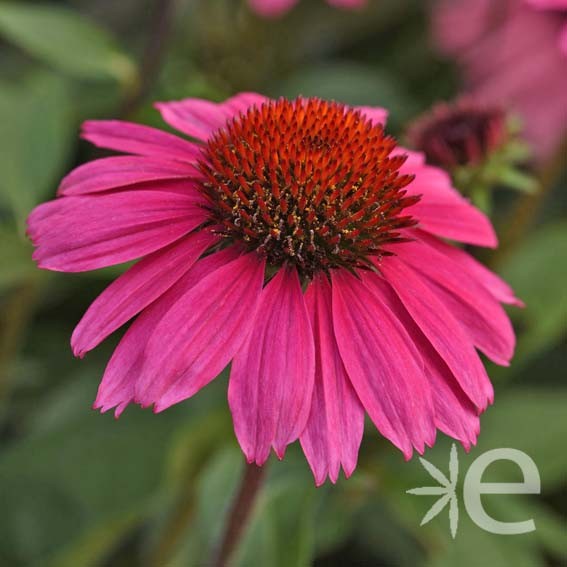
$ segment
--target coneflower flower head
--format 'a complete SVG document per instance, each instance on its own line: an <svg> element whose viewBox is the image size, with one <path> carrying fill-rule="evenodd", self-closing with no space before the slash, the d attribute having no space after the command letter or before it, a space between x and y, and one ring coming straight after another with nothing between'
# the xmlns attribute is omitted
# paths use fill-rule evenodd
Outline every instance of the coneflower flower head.
<svg viewBox="0 0 567 567"><path fill-rule="evenodd" d="M57 200L38 206L29 216L29 233L36 247L34 257L42 268L74 273L141 258L96 299L74 330L71 342L74 353L82 357L118 328L135 318L108 362L94 406L119 416L131 402L161 411L194 395L230 365L228 399L237 438L248 461L263 465L272 450L282 459L288 445L299 438L318 485L328 477L335 483L342 467L348 477L355 468L366 415L409 458L434 443L437 428L457 439L468 449L477 440L480 413L493 401L493 390L476 348L499 364L508 364L514 349L514 332L500 303L519 303L508 285L464 252L437 237L485 246L497 245L491 222L452 187L448 176L438 168L426 165L422 155L402 149L383 131L387 112L380 108L352 107L317 99L273 100L246 92L219 104L196 99L157 104L165 121L192 140L144 126L118 121L87 121L82 135L98 146L127 154L95 160L72 171L61 183Z"/></svg>
<svg viewBox="0 0 567 567"><path fill-rule="evenodd" d="M269 266L279 267L285 264L296 268L300 276L311 278L318 272L343 267L350 269L372 266L372 258L383 252L382 245L405 240L398 231L417 224L417 220L403 212L418 201L419 195L407 196L404 189L414 178L399 171L407 156L392 153L396 146L395 140L385 135L382 124L374 124L361 113L338 103L299 98L293 101L283 99L252 108L232 121L208 141L201 169L206 179L204 185L215 223L223 227L217 230L223 237L244 243L247 249L257 251L266 257Z"/></svg>

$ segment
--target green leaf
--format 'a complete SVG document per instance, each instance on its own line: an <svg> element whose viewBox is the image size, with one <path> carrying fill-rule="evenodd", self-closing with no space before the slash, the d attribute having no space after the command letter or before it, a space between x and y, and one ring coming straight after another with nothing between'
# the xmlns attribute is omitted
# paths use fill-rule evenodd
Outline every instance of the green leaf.
<svg viewBox="0 0 567 567"><path fill-rule="evenodd" d="M422 469L417 458L407 464L389 453L376 458L376 468L374 472L378 493L389 501L391 509L427 550L431 565L437 567L456 565L471 567L478 565L504 566L516 563L527 567L543 565L543 549L560 557L564 553L565 543L561 537L561 523L542 496L496 494L483 496L483 504L490 515L499 520L512 522L534 519L537 531L513 537L486 533L470 520L462 503L463 480L472 462L488 450L509 447L523 451L534 460L540 475L543 495L551 495L561 488L567 463L567 457L561 449L567 434L567 416L564 409L567 403L567 392L563 390L538 389L532 388L497 394L495 403L482 418L479 442L468 454L458 446L459 480L457 487L460 509L458 531L454 541L450 534L447 508L426 526L420 527L421 519L438 497L415 497L404 493L410 488L431 484L431 479ZM483 482L522 482L522 473L514 463L503 460L489 465L483 476ZM435 446L426 452L425 457L443 470L447 467L453 440L439 434ZM360 524L367 527L372 520L368 519Z"/></svg>
<svg viewBox="0 0 567 567"><path fill-rule="evenodd" d="M59 424L54 423L43 433L37 432L0 454L0 483L2 494L15 494L14 498L8 500L2 496L3 513L0 517L0 558L6 557L7 564L30 564L41 559L41 565L63 565L94 564L130 529L148 516L158 496L163 493L164 469L175 432L190 420L197 425L200 411L192 411L189 417L182 406L159 415L132 408L117 422L111 415L102 416L84 407L75 413L80 416ZM28 540L29 536L34 540L32 546ZM29 495L24 502L21 495Z"/></svg>
<svg viewBox="0 0 567 567"><path fill-rule="evenodd" d="M507 187L524 193L531 194L535 193L538 190L539 184L538 180L534 177L528 174L513 168L511 165L502 169L497 172L497 178L501 183Z"/></svg>
<svg viewBox="0 0 567 567"><path fill-rule="evenodd" d="M497 391L494 405L490 407L481 418L481 432L478 439L478 444L467 453L458 446L459 476L460 481L471 463L485 451L505 447L509 447L523 451L533 459L540 473L543 490L549 492L559 487L564 480L564 472L567 468L567 454L559 449L567 435L567 393L565 389L524 388L501 394ZM394 474L401 474L410 485L406 488L431 484L431 479L424 473L416 459L408 464L404 463L397 465L395 461L389 466L394 467ZM425 453L426 458L442 470L448 466L450 451L453 440L439 433L436 445ZM496 482L513 482L518 474L517 467L497 464L487 469L487 474Z"/></svg>
<svg viewBox="0 0 567 567"><path fill-rule="evenodd" d="M515 521L533 519L536 530L522 536L525 542L532 546L545 549L551 554L560 558L567 557L567 538L565 538L565 530L564 519L555 511L532 498L523 498L512 495L498 495L491 503L496 511L490 513L497 518L509 518Z"/></svg>
<svg viewBox="0 0 567 567"><path fill-rule="evenodd" d="M484 531L461 513L458 533L455 540L446 540L444 546L434 551L427 563L428 567L453 567L457 565L461 567L477 567L482 564L492 567L508 567L512 565L519 567L541 567L543 559L532 546L528 545L522 536L510 537L488 533Z"/></svg>
<svg viewBox="0 0 567 567"><path fill-rule="evenodd" d="M11 227L0 225L0 242L2 242L0 249L0 293L26 280L38 277L40 273L31 258L32 252L31 244L26 240Z"/></svg>
<svg viewBox="0 0 567 567"><path fill-rule="evenodd" d="M184 528L183 535L180 539L180 545L172 559L156 554L156 562L165 562L172 567L183 567L194 563L198 560L204 562L212 556L214 548L222 534L225 518L235 493L242 469L243 463L243 456L235 445L231 444L217 451L199 472L198 478L191 483L195 501L192 522Z"/></svg>
<svg viewBox="0 0 567 567"><path fill-rule="evenodd" d="M0 528L2 532L0 543L0 564L5 565L31 565L40 558L57 552L58 547L66 538L82 528L85 522L85 515L76 499L65 490L58 481L33 476L33 461L26 469L22 468L18 473L6 474L4 467L0 467L0 476L3 514L0 518Z"/></svg>
<svg viewBox="0 0 567 567"><path fill-rule="evenodd" d="M188 552L190 556L204 556L215 532L214 528L199 531L200 523L210 510L210 501L222 496L224 503L228 502L233 484L237 480L233 473L238 469L238 462L231 461L230 474L228 478L222 476L226 468L222 465L227 459L242 458L234 444L225 450L226 439L230 437L231 424L225 408L220 411L210 412L201 418L197 424L190 422L187 427L179 429L175 434L169 456L163 498L163 514L152 527L148 542L150 563L174 565L179 556L184 557ZM206 526L220 526L219 518L224 515L220 512L212 517L205 517ZM219 472L221 477L219 485L214 484ZM211 494L207 490L212 483L214 487ZM198 554L194 551L196 547L200 549ZM206 476L206 485L202 482Z"/></svg>
<svg viewBox="0 0 567 567"><path fill-rule="evenodd" d="M471 520L462 508L456 540L450 540L441 528L443 543L439 543L430 555L428 567L449 567L455 565L466 567L475 567L482 564L497 567L506 567L510 565L517 565L525 567L538 567L547 564L544 557L544 550L561 560L565 555L566 546L563 526L559 517L529 497L520 497L513 495L501 494L497 495L484 495L483 505L490 516L503 521L516 521L533 520L535 524L535 531L515 536L505 536L484 531ZM425 533L423 538L428 538L429 534Z"/></svg>
<svg viewBox="0 0 567 567"><path fill-rule="evenodd" d="M254 564L258 557L265 558L259 564L281 567L307 567L311 565L314 546L314 507L316 500L316 490L311 480L288 471L286 475L271 479L258 499L257 506L248 531L234 559L234 566L245 567Z"/></svg>
<svg viewBox="0 0 567 567"><path fill-rule="evenodd" d="M68 157L73 137L73 119L70 113L70 99L66 82L55 75L42 72L33 75L21 85L15 86L11 85L0 90L0 122L2 126L2 137L0 141L0 194L5 204L9 206L21 225L32 207L54 192L56 180L62 172Z"/></svg>
<svg viewBox="0 0 567 567"><path fill-rule="evenodd" d="M555 390L533 388L518 390L496 398L495 405L488 410L482 421L482 429L478 445L463 461L464 465L480 455L484 451L494 448L510 447L524 451L535 461L541 476L543 489L548 492L559 486L564 480L564 472L567 468L567 454L559 449L567 436L567 414L564 409L567 405L567 391L559 389Z"/></svg>
<svg viewBox="0 0 567 567"><path fill-rule="evenodd" d="M316 488L299 453L291 448L284 461L269 463L268 477L257 496L249 523L230 563L231 567L247 567L251 565L269 565L275 567L306 567L311 564L313 554L315 533L314 512L317 499L322 492ZM183 544L173 559L166 564L172 567L180 567L206 562L213 554L223 533L229 510L245 465L244 456L234 443L216 452L202 470L193 488L196 496L194 520L186 529L181 539ZM160 557L156 564L164 564L168 557Z"/></svg>
<svg viewBox="0 0 567 567"><path fill-rule="evenodd" d="M136 69L131 60L119 50L110 36L96 25L75 12L57 5L2 2L0 6L0 34L35 57L69 74L83 78L115 78L125 84L132 84L136 76Z"/></svg>
<svg viewBox="0 0 567 567"><path fill-rule="evenodd" d="M384 71L379 69L351 62L343 62L307 67L299 70L282 84L278 87L278 94L290 97L301 96L313 96L340 101L352 105L361 105L378 106L386 108L390 111L392 120L396 126L416 113L416 108L411 98L402 85Z"/></svg>
<svg viewBox="0 0 567 567"><path fill-rule="evenodd" d="M565 322L567 318L567 261L567 221L548 225L530 234L500 268L501 275L512 285L517 295L526 303L526 309L514 311L515 316L521 323L523 331L519 339L516 358L512 368L518 370L536 354L553 346L565 332Z"/></svg>
<svg viewBox="0 0 567 567"><path fill-rule="evenodd" d="M364 505L354 519L356 541L375 560L369 564L382 565L394 565L398 567L411 567L422 564L423 554L418 545L407 530L405 530L396 516L398 512L397 507L393 510L384 502L383 495L371 494L364 495ZM412 499L419 502L419 499L406 494L396 494L402 503ZM414 519L416 528L422 530L419 526L421 517L416 515ZM449 528L446 515L443 519L444 525L448 533ZM385 491L381 487L380 492Z"/></svg>
<svg viewBox="0 0 567 567"><path fill-rule="evenodd" d="M332 552L345 543L352 534L356 527L355 513L361 504L357 499L352 499L346 490L344 480L337 485L331 485L327 484L317 490L318 501L316 505L315 516L315 548L317 556Z"/></svg>

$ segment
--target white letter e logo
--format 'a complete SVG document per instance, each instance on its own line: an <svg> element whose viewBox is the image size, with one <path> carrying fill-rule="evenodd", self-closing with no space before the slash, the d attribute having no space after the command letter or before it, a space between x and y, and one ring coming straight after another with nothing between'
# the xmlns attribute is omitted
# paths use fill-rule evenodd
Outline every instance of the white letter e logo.
<svg viewBox="0 0 567 567"><path fill-rule="evenodd" d="M532 519L518 522L501 522L494 519L486 513L481 501L481 494L539 494L541 489L540 477L534 461L524 452L510 448L502 448L488 451L477 458L469 468L464 481L464 501L465 507L470 517L478 526L486 531L497 534L512 535L527 533L535 530L535 524ZM482 476L487 467L497 460L509 460L516 463L524 475L524 483L482 483Z"/></svg>

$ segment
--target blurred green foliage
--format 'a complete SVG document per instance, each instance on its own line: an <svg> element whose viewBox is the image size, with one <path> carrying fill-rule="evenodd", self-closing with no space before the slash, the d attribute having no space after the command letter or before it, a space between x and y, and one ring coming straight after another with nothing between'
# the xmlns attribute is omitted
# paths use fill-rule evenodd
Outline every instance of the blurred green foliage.
<svg viewBox="0 0 567 567"><path fill-rule="evenodd" d="M121 117L163 126L151 105L153 100L200 96L218 100L240 89L255 89L274 96L317 95L355 104L376 104L391 109L390 130L401 136L408 121L435 101L458 93L458 77L451 65L438 59L429 45L425 5L417 0L376 0L363 15L332 10L322 2L306 0L282 21L266 22L254 18L239 0L139 0L70 0L66 2L0 2L0 296L0 564L10 566L187 566L204 565L218 541L244 462L233 435L227 403L225 374L196 397L157 416L133 407L118 421L89 409L115 338L81 361L73 361L68 344L70 333L89 303L122 268L78 275L45 274L35 268L25 236L25 217L34 205L54 195L59 178L70 168L98 154L77 139L79 123L87 117ZM432 501L407 495L406 490L427 481L417 458L408 463L368 425L356 474L349 480L317 489L298 447L291 447L284 461L271 463L269 477L233 563L239 566L371 565L390 566L525 566L558 565L567 558L564 517L567 424L565 374L567 227L564 220L567 182L565 168L534 196L499 194L493 217L503 238L503 251L482 257L509 280L528 307L511 310L519 336L517 358L510 368L489 367L495 381L496 401L484 417L479 445L467 456L458 449L463 468L488 448L512 447L526 451L540 467L543 495L487 496L486 503L496 516L510 521L534 517L538 529L529 535L509 537L487 534L462 515L457 539L451 541L445 512L423 528L418 525ZM425 456L443 470L447 467L450 442L440 434L438 443ZM510 479L511 469L493 467L491 476Z"/></svg>

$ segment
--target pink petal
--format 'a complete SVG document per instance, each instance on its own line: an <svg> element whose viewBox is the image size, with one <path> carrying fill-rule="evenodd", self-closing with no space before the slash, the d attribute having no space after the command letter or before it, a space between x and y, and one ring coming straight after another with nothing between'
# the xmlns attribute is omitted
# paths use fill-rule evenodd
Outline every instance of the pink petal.
<svg viewBox="0 0 567 567"><path fill-rule="evenodd" d="M451 371L419 328L389 284L381 278L372 278L372 285L380 289L381 296L402 324L421 354L424 364L425 372L430 382L435 412L435 425L446 434L460 441L467 451L475 444L480 428L478 412L476 408L464 393Z"/></svg>
<svg viewBox="0 0 567 567"><path fill-rule="evenodd" d="M200 260L163 295L142 312L130 327L116 348L111 359L108 364L102 381L100 385L94 407L104 412L113 407L117 407L116 413L117 417L123 410L135 397L135 388L146 358L145 351L148 341L154 332L159 322L176 304L187 292L200 282L203 278L236 259L239 255L236 248L232 247L210 255Z"/></svg>
<svg viewBox="0 0 567 567"><path fill-rule="evenodd" d="M469 254L458 247L448 244L437 238L421 230L416 230L412 232L412 237L417 238L433 248L438 252L457 264L463 270L476 280L498 301L507 304L515 305L521 307L524 305L522 301L516 297L512 288L496 274L491 271Z"/></svg>
<svg viewBox="0 0 567 567"><path fill-rule="evenodd" d="M205 250L218 241L218 237L207 230L194 233L171 245L148 256L133 266L109 286L91 305L73 332L71 343L74 354L81 357L87 352L93 349L109 335L140 312L164 293L189 270Z"/></svg>
<svg viewBox="0 0 567 567"><path fill-rule="evenodd" d="M484 410L493 397L493 390L485 370L470 340L453 314L433 290L423 282L424 278L395 257L388 257L380 265L380 270L391 285L418 326L445 362L466 394L479 409Z"/></svg>
<svg viewBox="0 0 567 567"><path fill-rule="evenodd" d="M482 43L484 37L491 35L492 29L487 29L487 25L495 19L492 15L494 7L494 0L440 0L432 4L432 19L434 38L440 50L445 54L456 55L460 51L473 45ZM493 28L498 26L489 26Z"/></svg>
<svg viewBox="0 0 567 567"><path fill-rule="evenodd" d="M333 307L333 318L335 334L343 362L357 395L376 426L382 434L403 451L406 458L411 458L413 445L421 454L426 444L431 446L435 440L434 410L430 386L425 376L421 357L404 328L380 297L377 288L371 289L346 271L337 270L332 273Z"/></svg>
<svg viewBox="0 0 567 567"><path fill-rule="evenodd" d="M388 115L388 111L385 109L380 107L360 106L354 106L354 110L360 111L361 113L375 125L377 124L381 124L385 126L387 121Z"/></svg>
<svg viewBox="0 0 567 567"><path fill-rule="evenodd" d="M212 380L226 367L252 329L263 283L265 262L254 252L238 258L207 275L183 295L155 327L155 331L147 344L144 361L136 387L136 401L145 407L155 403L155 411L159 412L174 404L190 397Z"/></svg>
<svg viewBox="0 0 567 567"><path fill-rule="evenodd" d="M215 103L200 99L190 98L175 102L159 103L155 105L161 113L164 121L177 130L192 137L205 141L216 131L225 126L229 120L248 110L251 106L259 106L269 99L261 95L254 93L240 93L222 103Z"/></svg>
<svg viewBox="0 0 567 567"><path fill-rule="evenodd" d="M271 18L280 17L292 8L298 3L298 0L248 0L251 9L261 16Z"/></svg>
<svg viewBox="0 0 567 567"><path fill-rule="evenodd" d="M317 486L322 485L328 475L334 484L338 478L341 464L348 478L355 469L364 426L364 410L351 384L338 350L333 328L331 287L326 277L320 276L315 278L306 293L305 299L313 331L315 344L315 383L311 408L307 424L300 438L301 444L314 475Z"/></svg>
<svg viewBox="0 0 567 567"><path fill-rule="evenodd" d="M99 147L137 155L153 157L185 162L194 163L201 158L201 148L193 143L166 132L151 127L115 120L102 120L100 121L88 121L83 124L82 137Z"/></svg>
<svg viewBox="0 0 567 567"><path fill-rule="evenodd" d="M427 244L420 242L410 242L396 248L399 258L426 276L423 280L423 284L429 287L456 317L469 339L490 358L498 364L507 365L513 356L515 345L515 334L509 319L501 305L483 285L473 277L468 277L466 266L443 255Z"/></svg>
<svg viewBox="0 0 567 567"><path fill-rule="evenodd" d="M132 156L118 156L99 159L85 164L76 168L63 179L58 190L58 195L81 195L101 192L147 182L159 182L164 180L181 179L188 179L194 177L197 173L196 169L188 164L156 158Z"/></svg>
<svg viewBox="0 0 567 567"><path fill-rule="evenodd" d="M415 180L406 187L408 195L422 195L422 200L407 210L418 220L422 229L436 235L458 241L481 246L496 247L498 242L496 234L488 217L474 206L454 189L448 174L439 168L423 164L414 153L399 147L394 154L407 154L409 157L400 169L400 173L415 175Z"/></svg>
<svg viewBox="0 0 567 567"><path fill-rule="evenodd" d="M559 46L561 51L564 56L567 56L567 24L564 24L560 34Z"/></svg>
<svg viewBox="0 0 567 567"><path fill-rule="evenodd" d="M392 150L392 155L403 155L406 159L404 163L404 167L406 168L406 173L410 171L414 171L420 168L425 165L425 155L421 152L412 151L402 147L397 146ZM443 175L447 176L446 175L443 171ZM449 179L446 176L445 179Z"/></svg>
<svg viewBox="0 0 567 567"><path fill-rule="evenodd" d="M527 0L528 3L532 5L536 8L545 10L548 9L563 10L567 10L567 0Z"/></svg>
<svg viewBox="0 0 567 567"><path fill-rule="evenodd" d="M254 106L259 107L270 100L268 97L254 92L243 92L226 99L223 103L219 103L219 105L225 111L229 120L247 112L249 108Z"/></svg>
<svg viewBox="0 0 567 567"><path fill-rule="evenodd" d="M456 241L479 246L494 248L498 247L498 241L495 233L487 218L478 210L464 200L459 203L456 199L451 202L436 202L426 201L417 203L411 210L412 216L419 218L419 225L422 229L435 235Z"/></svg>
<svg viewBox="0 0 567 567"><path fill-rule="evenodd" d="M188 233L208 219L208 212L196 202L195 195L178 192L144 190L92 196L65 197L40 205L33 210L28 219L28 232L36 248L33 256L41 268L58 271L75 272L91 270L133 260L164 247Z"/></svg>
<svg viewBox="0 0 567 567"><path fill-rule="evenodd" d="M315 366L313 338L310 323L296 269L281 268L263 291L257 319L253 330L242 349L233 360L228 395L237 438L249 462L255 461L260 466L268 459L271 444L279 458L283 458L286 446L298 438L305 426L311 405Z"/></svg>

